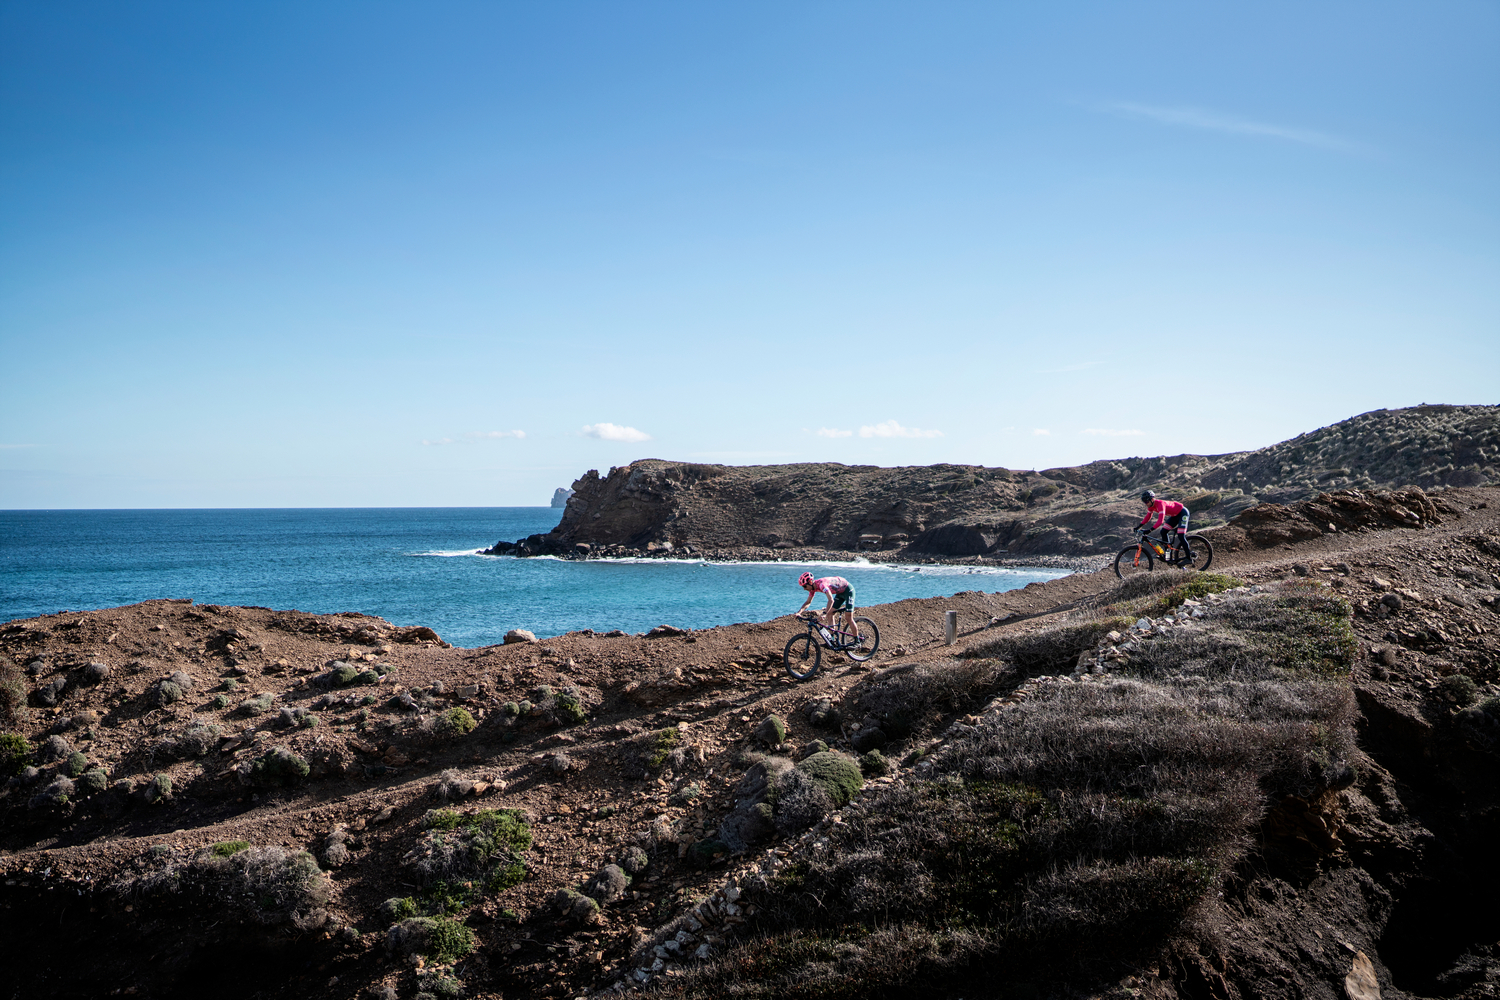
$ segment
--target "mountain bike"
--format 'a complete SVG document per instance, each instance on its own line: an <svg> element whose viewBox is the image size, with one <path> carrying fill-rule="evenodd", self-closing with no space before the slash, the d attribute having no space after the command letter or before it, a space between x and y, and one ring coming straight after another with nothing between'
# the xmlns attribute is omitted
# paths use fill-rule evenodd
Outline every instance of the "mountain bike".
<svg viewBox="0 0 1500 1000"><path fill-rule="evenodd" d="M1166 567L1188 569L1207 570L1213 560L1213 549L1209 541L1201 535L1193 534L1183 536L1186 544L1195 559L1191 564L1186 561L1181 550L1175 545L1167 548L1147 530L1137 529L1137 542L1121 550L1114 562L1114 570L1118 578L1123 579L1153 570L1155 563L1159 561Z"/></svg>
<svg viewBox="0 0 1500 1000"><path fill-rule="evenodd" d="M799 680L812 676L820 668L822 647L843 653L859 663L872 658L879 646L879 633L876 624L868 617L851 617L851 621L832 629L819 623L813 614L801 615L807 626L806 632L792 637L784 647L784 664L790 676Z"/></svg>

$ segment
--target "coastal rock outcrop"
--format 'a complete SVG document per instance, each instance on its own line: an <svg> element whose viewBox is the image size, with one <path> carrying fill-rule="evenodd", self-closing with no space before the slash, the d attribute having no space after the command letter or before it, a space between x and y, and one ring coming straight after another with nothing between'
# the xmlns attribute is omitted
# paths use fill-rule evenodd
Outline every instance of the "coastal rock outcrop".
<svg viewBox="0 0 1500 1000"><path fill-rule="evenodd" d="M1472 485L1500 480L1500 406L1425 407L1375 411L1255 452L1130 458L1035 471L951 464L892 468L816 463L740 467L645 459L601 473L592 469L574 483L559 525L550 532L497 543L486 554L583 558L613 555L732 555L751 558L812 557L819 553L868 553L874 559L902 555L949 558L1073 557L1112 552L1124 544L1140 515L1139 492L1147 487L1188 504L1197 530L1233 522L1239 544L1263 546L1310 538L1331 530L1422 524L1431 516L1415 493L1381 499L1376 491L1392 487Z"/></svg>

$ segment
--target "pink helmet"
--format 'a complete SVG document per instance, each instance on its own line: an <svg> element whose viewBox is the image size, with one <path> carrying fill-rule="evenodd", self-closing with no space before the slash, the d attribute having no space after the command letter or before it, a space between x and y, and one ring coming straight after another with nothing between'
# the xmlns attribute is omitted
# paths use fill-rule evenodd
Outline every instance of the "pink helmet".
<svg viewBox="0 0 1500 1000"><path fill-rule="evenodd" d="M805 588L812 584L814 579L810 572L803 572L798 579L798 586Z"/></svg>

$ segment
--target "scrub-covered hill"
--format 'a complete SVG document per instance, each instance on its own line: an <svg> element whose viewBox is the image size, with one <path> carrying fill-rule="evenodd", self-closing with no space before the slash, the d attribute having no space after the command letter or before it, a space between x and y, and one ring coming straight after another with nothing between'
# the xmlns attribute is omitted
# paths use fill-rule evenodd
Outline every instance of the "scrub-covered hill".
<svg viewBox="0 0 1500 1000"><path fill-rule="evenodd" d="M1500 406L1426 406L1374 411L1257 451L1213 456L1186 455L1123 459L1037 472L959 465L894 468L817 463L740 467L644 459L601 475L592 470L575 482L563 518L552 533L498 543L490 552L569 556L706 554L712 557L798 558L864 551L876 558L1081 556L1118 550L1140 512L1137 496L1145 487L1187 502L1199 527L1221 524L1259 502L1289 503L1329 490L1482 485L1500 481Z"/></svg>

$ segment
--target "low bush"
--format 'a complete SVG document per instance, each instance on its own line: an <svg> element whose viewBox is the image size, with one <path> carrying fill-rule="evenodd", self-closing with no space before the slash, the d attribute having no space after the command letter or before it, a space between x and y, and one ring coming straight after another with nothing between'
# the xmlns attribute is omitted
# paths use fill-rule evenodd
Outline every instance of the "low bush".
<svg viewBox="0 0 1500 1000"><path fill-rule="evenodd" d="M88 759L83 753L76 751L70 754L63 767L63 771L69 778L77 778L88 769Z"/></svg>
<svg viewBox="0 0 1500 1000"><path fill-rule="evenodd" d="M472 951L474 946L473 932L459 921L421 916L405 918L390 928L387 934L387 944L391 950L404 955L420 954L440 964L452 963Z"/></svg>
<svg viewBox="0 0 1500 1000"><path fill-rule="evenodd" d="M170 776L159 772L146 787L143 792L144 799L149 804L160 804L171 800L173 791L173 784Z"/></svg>
<svg viewBox="0 0 1500 1000"><path fill-rule="evenodd" d="M78 793L86 797L104 791L108 786L108 778L106 772L101 769L95 768L84 771L75 782Z"/></svg>
<svg viewBox="0 0 1500 1000"><path fill-rule="evenodd" d="M793 769L807 775L824 790L836 806L846 805L863 787L863 776L857 763L845 755L829 751L815 754L797 763Z"/></svg>
<svg viewBox="0 0 1500 1000"><path fill-rule="evenodd" d="M242 701L237 708L239 714L249 717L263 714L271 710L275 697L269 693L263 693L251 697Z"/></svg>
<svg viewBox="0 0 1500 1000"><path fill-rule="evenodd" d="M319 926L327 919L322 910L329 898L329 881L309 853L290 851L278 846L240 846L231 840L190 854L169 848L147 853L137 874L125 876L112 885L113 890L125 896L184 898L208 917L262 925L294 924L308 927Z"/></svg>
<svg viewBox="0 0 1500 1000"><path fill-rule="evenodd" d="M471 732L478 726L472 715L464 707L453 707L439 715L433 726L433 731L441 735L454 736L460 736Z"/></svg>
<svg viewBox="0 0 1500 1000"><path fill-rule="evenodd" d="M255 759L249 768L249 778L252 784L265 788L282 788L295 786L305 780L310 772L310 766L305 759L283 747L276 747Z"/></svg>
<svg viewBox="0 0 1500 1000"><path fill-rule="evenodd" d="M186 728L173 742L173 751L177 756L199 758L207 755L216 747L222 730L219 726L213 725L194 724Z"/></svg>
<svg viewBox="0 0 1500 1000"><path fill-rule="evenodd" d="M250 848L250 842L242 840L231 840L212 844L209 851L216 857L226 858Z"/></svg>
<svg viewBox="0 0 1500 1000"><path fill-rule="evenodd" d="M666 763L672 752L681 743L681 732L675 728L668 728L649 733L644 737L638 754L641 764L650 771L659 771Z"/></svg>
<svg viewBox="0 0 1500 1000"><path fill-rule="evenodd" d="M230 703L230 699L225 694L218 694L212 700L210 704L213 709L218 710L222 710L228 707Z"/></svg>
<svg viewBox="0 0 1500 1000"><path fill-rule="evenodd" d="M1467 707L1478 700L1480 689L1477 683L1466 674L1456 673L1441 678L1437 685L1437 693L1446 700L1462 708Z"/></svg>
<svg viewBox="0 0 1500 1000"><path fill-rule="evenodd" d="M1188 600L1201 600L1210 594L1217 594L1243 585L1244 581L1224 574L1210 573L1191 574L1187 582L1179 584L1158 597L1153 605L1153 610L1158 613L1164 613L1180 607Z"/></svg>
<svg viewBox="0 0 1500 1000"><path fill-rule="evenodd" d="M882 777L887 775L892 771L892 766L886 757L877 749L863 754L859 759L859 767L864 776L870 778Z"/></svg>
<svg viewBox="0 0 1500 1000"><path fill-rule="evenodd" d="M1028 633L1005 636L969 647L963 655L970 657L992 657L1010 662L1020 671L1030 676L1070 672L1081 653L1094 649L1110 631L1124 631L1134 624L1134 618L1110 616Z"/></svg>
<svg viewBox="0 0 1500 1000"><path fill-rule="evenodd" d="M26 766L34 751L30 742L20 735L12 732L2 732L0 736L0 776L7 777L19 774Z"/></svg>
<svg viewBox="0 0 1500 1000"><path fill-rule="evenodd" d="M24 725L30 719L30 711L27 706L28 688L23 672L16 664L7 658L0 657L0 727L18 727Z"/></svg>
<svg viewBox="0 0 1500 1000"><path fill-rule="evenodd" d="M180 685L170 680L162 680L152 689L155 703L163 707L180 701L183 696L183 691Z"/></svg>
<svg viewBox="0 0 1500 1000"><path fill-rule="evenodd" d="M562 724L574 725L586 721L586 713L579 698L567 692L556 694L554 706L554 713Z"/></svg>
<svg viewBox="0 0 1500 1000"><path fill-rule="evenodd" d="M524 878L526 870L522 854L532 846L532 834L523 812L512 809L492 809L463 814L451 809L430 810L423 819L424 833L404 860L418 872L423 884L428 886L441 882L455 883L478 880L488 892L497 892L516 884Z"/></svg>
<svg viewBox="0 0 1500 1000"><path fill-rule="evenodd" d="M999 660L978 658L964 659L947 658L933 661L920 660L886 669L858 685L849 697L858 715L878 720L880 728L886 736L898 740L928 730L940 723L943 713L969 710L987 701L1004 688L1018 683L1021 678L1015 670Z"/></svg>

